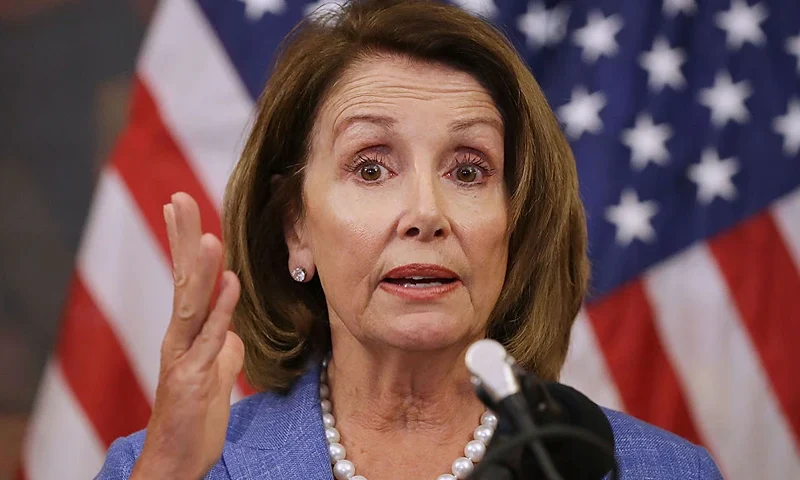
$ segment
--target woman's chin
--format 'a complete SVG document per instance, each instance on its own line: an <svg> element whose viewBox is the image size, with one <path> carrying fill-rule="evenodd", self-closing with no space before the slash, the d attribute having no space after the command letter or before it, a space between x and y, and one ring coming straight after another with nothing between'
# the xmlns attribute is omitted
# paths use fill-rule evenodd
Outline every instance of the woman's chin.
<svg viewBox="0 0 800 480"><path fill-rule="evenodd" d="M422 313L406 314L393 318L391 322L381 325L381 331L376 333L376 337L388 346L409 351L421 351L436 350L449 347L465 341L469 334L468 326L451 315L429 313Z"/></svg>

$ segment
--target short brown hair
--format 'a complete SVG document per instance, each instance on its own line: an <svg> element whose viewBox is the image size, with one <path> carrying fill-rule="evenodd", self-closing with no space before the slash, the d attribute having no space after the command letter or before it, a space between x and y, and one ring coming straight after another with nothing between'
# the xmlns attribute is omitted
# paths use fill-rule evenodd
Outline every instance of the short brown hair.
<svg viewBox="0 0 800 480"><path fill-rule="evenodd" d="M489 23L452 6L429 0L368 0L351 2L335 13L301 21L282 43L273 71L260 98L256 121L241 157L228 183L223 210L223 223L228 265L242 281L242 294L234 316L234 327L245 343L245 372L255 389L286 390L304 370L309 360L331 348L325 296L317 277L306 283L293 282L288 272L288 252L284 237L284 222L303 214L302 189L311 133L317 112L332 84L357 60L388 53L447 65L473 75L492 96L505 124L505 180L509 194L509 257L505 283L488 323L488 336L502 342L522 366L546 379L556 380L566 356L571 327L585 293L588 276L585 221L573 154L538 84L510 42Z"/></svg>

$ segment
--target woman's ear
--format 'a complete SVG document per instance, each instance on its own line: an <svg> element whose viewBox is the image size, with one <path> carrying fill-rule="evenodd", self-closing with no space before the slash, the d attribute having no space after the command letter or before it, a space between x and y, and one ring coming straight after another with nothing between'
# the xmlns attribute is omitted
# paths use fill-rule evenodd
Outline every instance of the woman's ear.
<svg viewBox="0 0 800 480"><path fill-rule="evenodd" d="M302 218L298 218L295 222L285 222L284 234L289 254L288 259L288 269L291 276L298 282L304 282L308 281L313 277L315 270L313 255Z"/></svg>
<svg viewBox="0 0 800 480"><path fill-rule="evenodd" d="M310 240L303 216L292 212L286 215L283 221L283 228L285 241L289 255L288 256L288 269L289 273L296 281L303 282L309 281L313 276L315 272L315 268L313 254L311 247ZM275 184L275 176L273 176L273 184Z"/></svg>

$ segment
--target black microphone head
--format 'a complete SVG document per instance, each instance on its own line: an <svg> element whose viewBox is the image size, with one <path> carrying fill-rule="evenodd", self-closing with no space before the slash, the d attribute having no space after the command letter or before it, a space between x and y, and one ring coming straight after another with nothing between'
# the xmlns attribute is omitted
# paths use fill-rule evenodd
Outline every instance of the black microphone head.
<svg viewBox="0 0 800 480"><path fill-rule="evenodd" d="M579 428L592 434L604 442L613 452L614 444L614 436L610 423L600 407L579 391L566 385L555 382L543 382L530 374L521 378L521 389L524 393L537 426L541 428L562 425ZM542 439L542 443L563 480L580 479L601 479L612 470L614 460L598 448L572 436ZM514 450L508 457L510 467L515 473L515 479L534 479L546 478L536 457L527 447L521 447ZM499 422L496 432L487 452L507 441L519 433L513 430L513 423L498 412Z"/></svg>
<svg viewBox="0 0 800 480"><path fill-rule="evenodd" d="M561 422L587 429L611 444L614 442L613 430L607 417L600 407L579 391L569 386L555 382L547 382L543 386L561 409L561 417L557 416L551 421Z"/></svg>
<svg viewBox="0 0 800 480"><path fill-rule="evenodd" d="M559 414L544 419L543 425L563 424L581 428L593 434L608 444L613 452L614 444L614 437L613 430L608 419L600 407L579 391L566 385L554 382L548 382L543 387L552 397L554 401L560 408ZM568 438L546 442L546 446L564 479L601 479L613 468L613 460L597 448L577 439Z"/></svg>
<svg viewBox="0 0 800 480"><path fill-rule="evenodd" d="M492 339L482 339L471 345L465 356L465 363L473 378L477 396L498 415L498 426L486 452L485 461L475 470L476 480L523 479L553 478L558 473L562 479L601 479L610 471L614 470L614 436L609 422L600 407L575 389L556 382L544 382L532 372L527 372L509 356L502 344Z"/></svg>

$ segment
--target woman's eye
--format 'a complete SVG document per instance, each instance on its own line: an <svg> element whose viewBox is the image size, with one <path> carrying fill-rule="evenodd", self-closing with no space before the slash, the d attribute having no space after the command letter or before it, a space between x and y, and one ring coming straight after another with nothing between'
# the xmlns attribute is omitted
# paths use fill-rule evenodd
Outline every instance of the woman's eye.
<svg viewBox="0 0 800 480"><path fill-rule="evenodd" d="M467 164L465 165L461 165L456 167L452 173L459 182L466 183L473 183L477 181L482 173L481 169L475 165Z"/></svg>
<svg viewBox="0 0 800 480"><path fill-rule="evenodd" d="M359 174L362 179L369 182L373 182L379 180L382 176L383 170L386 170L385 167L375 163L372 163L361 166L359 170Z"/></svg>

